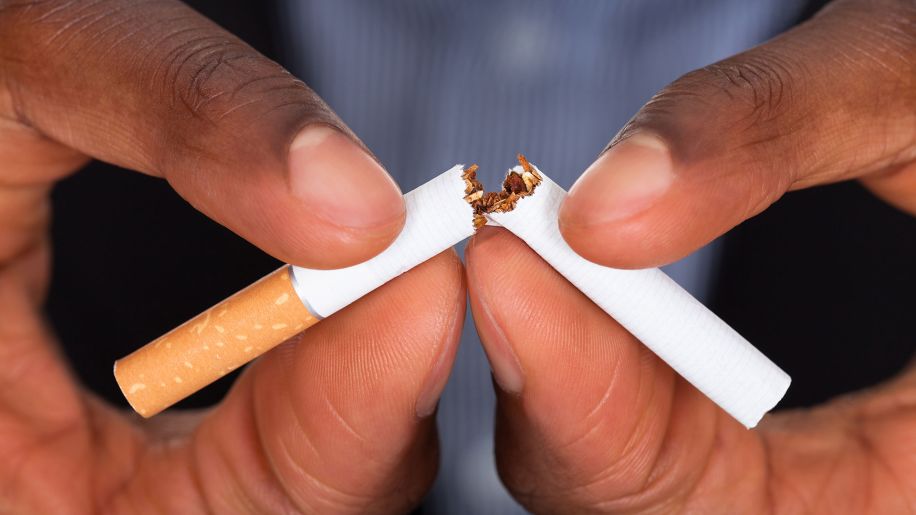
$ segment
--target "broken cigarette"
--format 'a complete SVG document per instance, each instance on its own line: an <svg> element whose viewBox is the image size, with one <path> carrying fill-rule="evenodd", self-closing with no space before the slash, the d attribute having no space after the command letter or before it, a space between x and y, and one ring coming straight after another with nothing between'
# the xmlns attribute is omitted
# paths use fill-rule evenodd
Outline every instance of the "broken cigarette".
<svg viewBox="0 0 916 515"><path fill-rule="evenodd" d="M472 235L474 231L472 207L463 199L466 186L462 164L456 166L405 195L406 217L404 228L392 244L376 257L355 266L332 270L316 270L287 265L281 268L115 363L114 372L119 387L133 409L146 418L154 415L341 309L390 280Z"/></svg>
<svg viewBox="0 0 916 515"><path fill-rule="evenodd" d="M689 382L746 427L751 428L784 397L791 381L789 376L734 330L659 269L621 270L600 266L581 257L567 245L558 228L558 210L567 192L520 156L520 165L512 169L503 190L515 194L514 205L508 209L494 209L487 214L488 219L514 233L562 275ZM533 187L524 187L535 180ZM519 183L518 179L530 178Z"/></svg>
<svg viewBox="0 0 916 515"><path fill-rule="evenodd" d="M697 388L745 426L751 428L783 397L790 383L790 377L697 300L659 270L617 270L594 264L577 255L564 241L557 225L559 205L567 193L519 154L520 165L510 170L500 192L486 192L476 177L476 164L466 169L459 164L404 196L408 212L404 228L391 246L376 257L358 265L336 270L315 270L287 265L114 364L118 384L133 408L144 417L152 416L377 288L388 281L468 237L483 224L501 225L522 239L550 265Z"/></svg>

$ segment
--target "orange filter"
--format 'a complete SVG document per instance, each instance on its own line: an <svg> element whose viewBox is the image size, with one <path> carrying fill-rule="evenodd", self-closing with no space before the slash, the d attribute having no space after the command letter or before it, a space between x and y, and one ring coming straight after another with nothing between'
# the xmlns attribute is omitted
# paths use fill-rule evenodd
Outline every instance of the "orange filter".
<svg viewBox="0 0 916 515"><path fill-rule="evenodd" d="M340 269L322 270L285 266L114 364L116 380L132 407L144 417L151 417L321 320L344 308L376 288L473 234L473 207L464 199L466 186L463 165L457 165L404 196L407 213L404 228L392 244L378 255L362 263Z"/></svg>
<svg viewBox="0 0 916 515"><path fill-rule="evenodd" d="M293 287L289 266L284 266L150 343L115 363L115 376L121 390L134 410L149 418L321 320L305 307Z"/></svg>

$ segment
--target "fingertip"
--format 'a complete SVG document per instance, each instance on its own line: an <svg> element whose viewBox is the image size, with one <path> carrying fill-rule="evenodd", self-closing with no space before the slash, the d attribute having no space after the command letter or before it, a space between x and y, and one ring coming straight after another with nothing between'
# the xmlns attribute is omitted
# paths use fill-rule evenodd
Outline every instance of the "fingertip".
<svg viewBox="0 0 916 515"><path fill-rule="evenodd" d="M658 248L652 248L658 240L653 212L668 199L676 181L676 176L670 150L663 140L654 134L646 132L632 135L613 146L599 157L574 184L560 208L558 224L564 239L580 256L599 264L621 268L640 268L658 264Z"/></svg>
<svg viewBox="0 0 916 515"><path fill-rule="evenodd" d="M175 190L196 208L279 260L306 268L331 269L348 267L371 259L389 246L402 230L406 216L403 199L397 187L384 171L363 149L342 133L325 125L312 125L303 130L290 146L275 154L256 148L241 148L236 156L228 150L214 163L199 164L197 173L185 173L181 168L165 175ZM365 220L375 217L373 222L357 223L360 216ZM336 173L349 166L349 172Z"/></svg>
<svg viewBox="0 0 916 515"><path fill-rule="evenodd" d="M315 216L353 231L373 231L385 228L403 219L405 210L402 194L393 179L369 154L349 137L338 130L326 125L317 124L307 126L299 132L290 145L288 169L290 190L293 195L308 205Z"/></svg>
<svg viewBox="0 0 916 515"><path fill-rule="evenodd" d="M473 255L477 253L479 249L485 252L490 246L490 241L497 240L509 235L508 231L500 227L484 226L479 228L470 240L466 248L466 255Z"/></svg>
<svg viewBox="0 0 916 515"><path fill-rule="evenodd" d="M485 226L479 229L467 248L468 289L470 293L470 302L476 328L491 368L494 380L501 390L512 395L520 395L524 388L525 373L518 355L508 336L508 331L515 320L506 316L506 310L513 310L514 295L507 294L521 277L531 270L529 261L531 252L524 243L503 228Z"/></svg>
<svg viewBox="0 0 916 515"><path fill-rule="evenodd" d="M488 266L484 263L495 263L506 264L519 259L519 252L526 250L530 252L526 244L505 229L500 227L486 226L479 228L466 247L466 261L469 286L474 282L473 286L484 286L493 281L481 278L482 274L491 273L504 267Z"/></svg>
<svg viewBox="0 0 916 515"><path fill-rule="evenodd" d="M397 185L387 172L361 147L348 136L336 129L324 124L315 124L304 127L293 139L289 148L287 179L290 195L301 203L312 219L312 224L302 229L313 233L310 238L320 244L320 254L309 248L294 253L293 257L310 266L318 268L334 268L352 265L370 258L382 251L393 241L403 227L406 215L403 197Z"/></svg>
<svg viewBox="0 0 916 515"><path fill-rule="evenodd" d="M452 368L461 337L465 317L466 299L466 284L463 264L454 249L449 249L429 261L440 263L443 269L439 275L444 283L439 288L443 291L455 291L454 306L448 316L449 320L445 326L440 346L430 363L428 372L422 382L422 386L417 396L415 407L417 417L422 420L434 415L438 406L439 400L446 385Z"/></svg>
<svg viewBox="0 0 916 515"><path fill-rule="evenodd" d="M629 137L607 150L583 173L570 190L559 217L568 224L587 226L605 224L629 219L649 209L660 201L673 184L675 177L671 155L666 144L658 137L648 133L638 133Z"/></svg>
<svg viewBox="0 0 916 515"><path fill-rule="evenodd" d="M600 265L620 269L639 269L661 266L677 259L677 257L670 257L669 240L658 233L652 234L652 231L659 229L649 227L649 223L641 219L628 223L581 225L560 223L560 230L565 242L578 254L585 259Z"/></svg>
<svg viewBox="0 0 916 515"><path fill-rule="evenodd" d="M401 231L404 221L403 217L373 231L354 231L315 217L280 228L281 236L268 243L260 246L285 262L313 269L333 269L349 267L370 260L386 249L391 244Z"/></svg>

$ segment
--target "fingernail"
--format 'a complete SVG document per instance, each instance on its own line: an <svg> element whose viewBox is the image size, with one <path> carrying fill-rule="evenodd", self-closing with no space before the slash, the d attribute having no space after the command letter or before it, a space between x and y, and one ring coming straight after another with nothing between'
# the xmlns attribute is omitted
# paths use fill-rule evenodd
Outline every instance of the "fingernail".
<svg viewBox="0 0 916 515"><path fill-rule="evenodd" d="M482 324L476 324L495 380L501 389L508 393L517 395L521 393L524 385L524 377L519 360L502 328L494 316L486 301L481 296L478 297L479 307L478 311L485 319Z"/></svg>
<svg viewBox="0 0 916 515"><path fill-rule="evenodd" d="M404 205L402 196L396 184L383 168L344 133L325 125L311 125L304 128L294 139L289 149L289 183L292 194L307 204L315 215L333 224L348 228L361 230L383 228L400 222L404 215Z"/></svg>
<svg viewBox="0 0 916 515"><path fill-rule="evenodd" d="M581 226L598 225L631 217L650 208L666 193L675 178L669 150L661 139L649 134L636 134L619 143L600 156L584 173L572 187L561 209L560 216L561 222Z"/></svg>
<svg viewBox="0 0 916 515"><path fill-rule="evenodd" d="M433 414L438 406L439 400L449 378L455 354L459 345L464 318L464 309L453 314L447 340L440 351L434 364L424 382L417 399L415 407L418 418L425 418Z"/></svg>
<svg viewBox="0 0 916 515"><path fill-rule="evenodd" d="M438 405L439 400L447 382L451 369L451 364L458 341L460 338L460 334L454 336L453 343L447 344L445 349L439 353L436 362L426 378L418 396L415 407L418 418L426 418L434 413Z"/></svg>

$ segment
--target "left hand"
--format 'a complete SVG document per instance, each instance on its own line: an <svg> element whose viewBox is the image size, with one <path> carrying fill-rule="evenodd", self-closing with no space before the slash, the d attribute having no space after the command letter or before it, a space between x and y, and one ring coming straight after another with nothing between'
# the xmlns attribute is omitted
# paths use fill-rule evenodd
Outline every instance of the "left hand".
<svg viewBox="0 0 916 515"><path fill-rule="evenodd" d="M821 407L767 415L756 430L748 431L676 373L535 254L523 242L503 229L485 227L475 236L467 251L468 283L475 323L492 367L497 388L496 456L501 478L519 502L535 513L825 513L829 514L908 513L916 504L916 368L884 385L837 399Z"/></svg>
<svg viewBox="0 0 916 515"><path fill-rule="evenodd" d="M497 460L501 476L516 498L534 512L861 513L899 513L916 510L916 368L876 388L839 398L818 408L768 415L756 431L747 431L686 382L514 237L502 230L483 228L466 251L473 316L498 383ZM653 98L573 187L560 212L560 229L573 250L596 263L619 268L641 268L666 264L687 255L768 206L789 190L856 178L886 201L916 215L916 6L910 1L837 1L811 21L762 46L682 77Z"/></svg>

